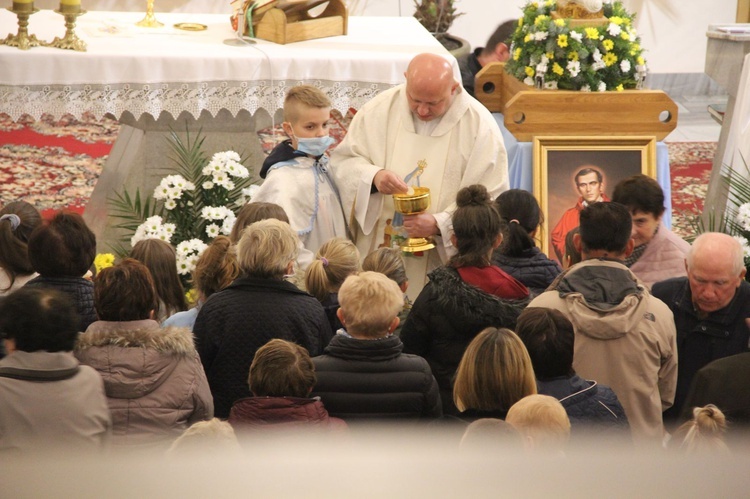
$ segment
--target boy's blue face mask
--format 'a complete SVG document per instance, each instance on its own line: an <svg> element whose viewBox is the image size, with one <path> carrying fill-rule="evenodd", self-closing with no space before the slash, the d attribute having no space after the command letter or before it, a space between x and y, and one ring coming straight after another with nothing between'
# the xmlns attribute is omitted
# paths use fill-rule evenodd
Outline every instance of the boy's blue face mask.
<svg viewBox="0 0 750 499"><path fill-rule="evenodd" d="M301 138L297 138L297 150L313 157L318 157L325 153L325 152L334 141L334 139L329 136L323 136L325 137Z"/></svg>

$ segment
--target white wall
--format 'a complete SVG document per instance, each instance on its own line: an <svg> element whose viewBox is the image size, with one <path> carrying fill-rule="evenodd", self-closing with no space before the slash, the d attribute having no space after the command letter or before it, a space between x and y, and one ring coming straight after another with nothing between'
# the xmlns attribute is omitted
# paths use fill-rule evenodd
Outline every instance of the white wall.
<svg viewBox="0 0 750 499"><path fill-rule="evenodd" d="M643 45L648 51L646 57L652 73L703 73L706 48L705 32L709 24L734 22L737 0L623 0L629 10L636 12L637 27L641 34ZM450 33L468 40L473 47L482 46L498 24L507 19L520 17L521 7L527 3L523 0L457 0L458 10L467 13L456 21ZM413 0L360 0L360 4L366 4L365 14L399 16L399 6L401 15L412 15L414 11Z"/></svg>

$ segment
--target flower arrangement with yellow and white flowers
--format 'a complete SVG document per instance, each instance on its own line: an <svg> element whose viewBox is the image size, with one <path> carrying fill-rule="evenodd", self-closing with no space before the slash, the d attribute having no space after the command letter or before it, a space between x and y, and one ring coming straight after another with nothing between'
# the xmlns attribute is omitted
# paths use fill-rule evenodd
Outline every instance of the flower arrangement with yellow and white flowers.
<svg viewBox="0 0 750 499"><path fill-rule="evenodd" d="M634 15L626 11L621 2L599 3L606 21L587 24L585 20L572 23L570 19L554 16L559 4L554 0L528 2L523 8L523 14L511 39L511 58L506 64L506 71L528 85L549 89L592 91L602 91L640 88L645 78L647 68L640 39L633 25Z"/></svg>

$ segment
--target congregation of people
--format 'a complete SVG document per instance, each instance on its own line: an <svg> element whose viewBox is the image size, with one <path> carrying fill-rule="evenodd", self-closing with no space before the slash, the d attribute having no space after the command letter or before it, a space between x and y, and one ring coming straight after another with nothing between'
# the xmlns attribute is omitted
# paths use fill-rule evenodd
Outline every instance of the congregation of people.
<svg viewBox="0 0 750 499"><path fill-rule="evenodd" d="M52 445L117 452L155 450L172 455L196 445L240 453L245 446L307 432L332 441L349 438L373 424L422 426L453 439L460 454L489 451L562 456L577 442L616 442L625 446L691 453L730 452L726 432L741 432L750 419L750 397L743 374L750 369L750 295L740 243L726 234L704 232L689 245L663 224L664 195L657 181L641 174L616 184L611 198L593 199L573 209L576 221L558 242L559 258L550 260L537 245L544 217L532 193L509 188L505 152L494 118L454 80L451 66L441 57L422 53L411 60L405 83L377 96L357 113L343 142L328 157L330 101L316 87L291 88L285 103L283 128L289 136L264 162L260 194L240 210L230 236L217 236L200 256L190 281L197 297L190 305L177 272L175 248L157 238L140 241L112 266L93 273L97 239L79 214L60 212L46 220L24 200L0 208L0 332L4 340L0 369L0 452L29 450ZM396 214L391 196L407 194L420 181L432 188L434 207L424 214ZM433 237L436 250L404 255L398 245L409 237ZM416 172L411 167L424 153L430 157ZM582 174L596 184L596 173Z"/></svg>

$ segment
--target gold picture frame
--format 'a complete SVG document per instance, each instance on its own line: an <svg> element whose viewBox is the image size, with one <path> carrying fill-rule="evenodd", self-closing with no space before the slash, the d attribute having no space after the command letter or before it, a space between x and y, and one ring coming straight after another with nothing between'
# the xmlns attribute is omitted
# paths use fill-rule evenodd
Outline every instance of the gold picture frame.
<svg viewBox="0 0 750 499"><path fill-rule="evenodd" d="M602 181L598 188L605 200L611 197L612 190L619 181L636 174L641 173L656 179L656 138L652 136L536 136L533 141L533 176L534 194L539 203L544 218L537 236L542 251L552 259L562 263L564 252L564 237L574 220L577 227L576 206L582 198L583 189L596 189L598 186L578 188L575 177L583 168L591 166L600 172ZM588 178L596 182L597 174L589 171ZM551 240L554 231L555 241Z"/></svg>

